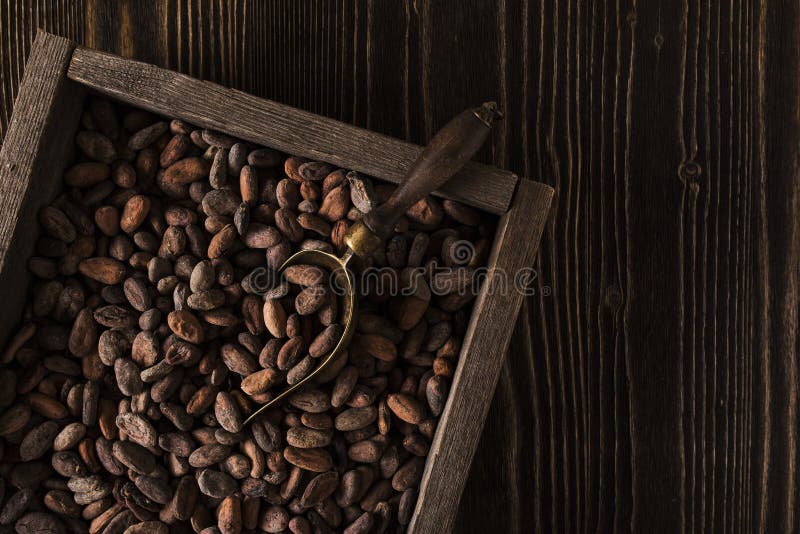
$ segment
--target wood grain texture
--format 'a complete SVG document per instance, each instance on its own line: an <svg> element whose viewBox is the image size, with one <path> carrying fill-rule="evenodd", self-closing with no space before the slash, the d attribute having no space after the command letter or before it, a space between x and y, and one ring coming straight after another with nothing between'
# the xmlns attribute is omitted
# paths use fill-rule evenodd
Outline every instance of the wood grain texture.
<svg viewBox="0 0 800 534"><path fill-rule="evenodd" d="M0 285L3 289L4 321L0 322L0 343L4 343L11 329L17 324L20 310L24 309L29 277L24 259L32 257L38 228L37 215L40 208L52 200L72 147L72 141L79 121L80 105L85 91L65 77L74 44L66 39L48 34L40 34L31 47L30 58L20 86L21 95L16 104L17 112L11 121L0 152L0 189L3 193L0 214Z"/></svg>
<svg viewBox="0 0 800 534"><path fill-rule="evenodd" d="M2 117L8 118L35 24L83 42L420 144L459 109L495 97L507 115L479 159L553 185L558 195L537 261L539 293L524 303L454 529L458 532L776 532L800 529L798 479L798 352L799 210L797 145L800 133L798 5L774 0L601 1L597 0L356 0L182 1L174 2L16 0L0 2Z"/></svg>

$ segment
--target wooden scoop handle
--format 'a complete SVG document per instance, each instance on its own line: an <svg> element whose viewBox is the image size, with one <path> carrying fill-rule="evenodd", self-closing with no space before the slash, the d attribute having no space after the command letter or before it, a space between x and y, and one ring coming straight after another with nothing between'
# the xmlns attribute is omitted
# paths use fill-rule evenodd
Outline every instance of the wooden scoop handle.
<svg viewBox="0 0 800 534"><path fill-rule="evenodd" d="M401 183L389 199L383 204L364 216L363 221L368 228L382 239L386 239L392 232L398 219L414 204L430 193L439 188L467 163L482 145L489 133L493 121L502 116L494 102L487 102L480 107L466 110L455 117L437 132L412 166Z"/></svg>

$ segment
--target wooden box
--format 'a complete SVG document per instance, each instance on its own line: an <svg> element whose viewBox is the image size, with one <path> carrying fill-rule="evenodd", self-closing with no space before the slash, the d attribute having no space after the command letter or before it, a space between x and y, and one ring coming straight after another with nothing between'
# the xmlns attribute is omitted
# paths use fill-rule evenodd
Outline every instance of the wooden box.
<svg viewBox="0 0 800 534"><path fill-rule="evenodd" d="M420 151L421 147L257 97L146 64L83 48L62 38L41 32L34 43L0 157L0 286L4 300L0 333L0 344L4 344L19 320L28 288L26 261L34 252L38 210L52 200L61 188L61 176L70 157L84 99L90 90L165 116L183 119L198 126L218 130L289 153L327 162L397 184ZM512 288L501 291L488 291L503 276L511 277L533 263L553 192L550 187L528 180L520 180L513 173L471 162L446 188L436 193L500 216L485 281L475 303L451 389L427 462L416 510L408 531L419 534L450 531L524 294Z"/></svg>

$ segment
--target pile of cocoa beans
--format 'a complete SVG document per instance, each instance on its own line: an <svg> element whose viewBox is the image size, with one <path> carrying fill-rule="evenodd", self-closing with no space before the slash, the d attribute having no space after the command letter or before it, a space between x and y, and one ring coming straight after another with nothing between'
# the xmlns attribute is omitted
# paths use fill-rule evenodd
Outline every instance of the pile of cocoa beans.
<svg viewBox="0 0 800 534"><path fill-rule="evenodd" d="M474 274L487 262L495 219L456 202L428 197L411 207L383 248L355 266L360 283L356 332L347 350L307 386L245 427L243 421L263 404L307 374L342 334L334 291L324 291L320 302L299 298L303 288L321 284L311 266L301 266L280 277L275 272L293 252L312 248L341 255L346 229L388 197L395 187L319 161L311 161L92 96L88 98L76 139L76 161L64 173L64 191L38 213L41 230L27 268L33 274L27 308L5 311L5 317L24 317L0 356L0 532L101 533L369 533L404 532L412 516L426 459L451 384L474 297ZM253 271L266 266L267 282L254 283ZM400 293L397 286L412 280L414 289Z"/></svg>

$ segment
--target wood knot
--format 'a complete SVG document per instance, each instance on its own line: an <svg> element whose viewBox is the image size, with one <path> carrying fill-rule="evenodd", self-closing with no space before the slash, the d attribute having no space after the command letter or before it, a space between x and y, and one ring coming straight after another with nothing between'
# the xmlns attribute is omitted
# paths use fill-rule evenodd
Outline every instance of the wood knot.
<svg viewBox="0 0 800 534"><path fill-rule="evenodd" d="M659 32L655 35L654 39L654 43L657 49L660 51L664 43L664 38L663 33Z"/></svg>
<svg viewBox="0 0 800 534"><path fill-rule="evenodd" d="M701 166L696 162L691 160L680 163L678 170L678 178L685 183L695 183L699 181L702 170Z"/></svg>
<svg viewBox="0 0 800 534"><path fill-rule="evenodd" d="M621 306L622 302L622 295L619 289L616 285L611 285L606 288L604 298L604 303L606 307L610 308L615 311Z"/></svg>

